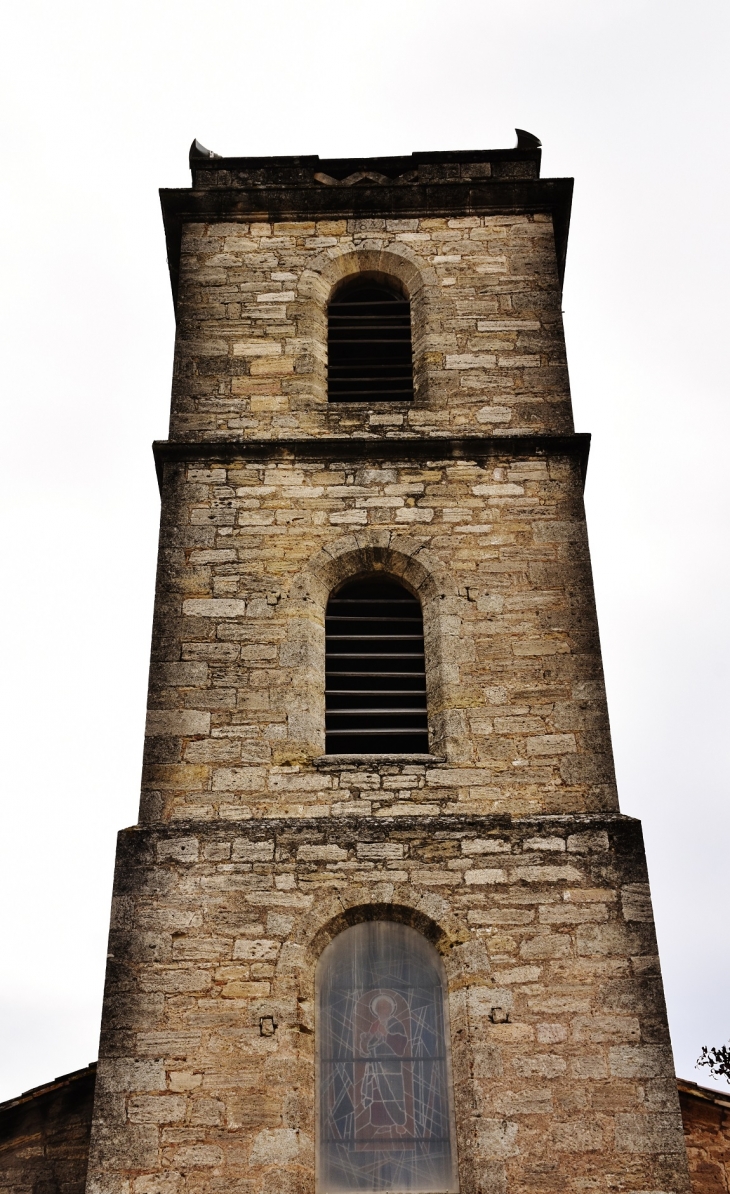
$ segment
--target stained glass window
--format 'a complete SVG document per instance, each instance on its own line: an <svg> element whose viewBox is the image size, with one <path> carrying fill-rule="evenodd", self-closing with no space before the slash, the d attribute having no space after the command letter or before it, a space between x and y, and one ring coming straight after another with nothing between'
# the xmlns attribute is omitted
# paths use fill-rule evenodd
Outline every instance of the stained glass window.
<svg viewBox="0 0 730 1194"><path fill-rule="evenodd" d="M376 920L356 925L342 932L324 951L318 969L318 1056L319 1105L318 1194L343 1194L347 1191L457 1192L447 1015L443 969L437 952L420 933L402 924Z"/></svg>

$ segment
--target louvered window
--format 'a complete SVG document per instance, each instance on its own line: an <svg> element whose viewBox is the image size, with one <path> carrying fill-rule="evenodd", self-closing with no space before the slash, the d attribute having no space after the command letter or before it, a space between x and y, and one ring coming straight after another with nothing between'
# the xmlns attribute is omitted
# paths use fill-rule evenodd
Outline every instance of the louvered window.
<svg viewBox="0 0 730 1194"><path fill-rule="evenodd" d="M412 400L413 390L410 303L396 288L361 276L344 285L337 291L328 308L328 396L330 402L374 402Z"/></svg>
<svg viewBox="0 0 730 1194"><path fill-rule="evenodd" d="M335 754L428 753L428 745L423 624L420 602L396 581L388 578L367 578L347 583L329 599L326 616L326 753Z"/></svg>

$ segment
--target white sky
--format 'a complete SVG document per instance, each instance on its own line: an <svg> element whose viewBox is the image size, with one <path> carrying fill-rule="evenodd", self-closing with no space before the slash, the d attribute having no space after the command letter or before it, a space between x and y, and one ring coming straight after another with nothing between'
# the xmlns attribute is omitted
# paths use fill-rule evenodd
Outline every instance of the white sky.
<svg viewBox="0 0 730 1194"><path fill-rule="evenodd" d="M5 447L0 479L3 559L3 800L0 845L0 1100L86 1064L96 1056L116 830L136 821L159 507L149 441L166 436L174 324L156 188L189 185L187 150L194 135L218 153L354 155L513 145L516 125L544 140L543 175L577 178L564 301L577 429L594 432L587 505L622 810L643 819L677 1067L682 1076L709 1083L693 1066L701 1046L730 1038L730 917L727 909L729 684L727 406L728 6L721 0L278 0L106 0L26 0L7 5L0 35L2 113L2 370Z"/></svg>

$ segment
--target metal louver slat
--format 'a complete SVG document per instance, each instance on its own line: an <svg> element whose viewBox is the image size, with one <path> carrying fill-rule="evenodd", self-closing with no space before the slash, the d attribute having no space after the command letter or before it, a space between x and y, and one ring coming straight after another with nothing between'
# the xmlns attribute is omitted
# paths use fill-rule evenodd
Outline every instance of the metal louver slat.
<svg viewBox="0 0 730 1194"><path fill-rule="evenodd" d="M348 583L329 600L326 616L326 753L428 753L428 740L422 615L419 602L393 579L376 577Z"/></svg>
<svg viewBox="0 0 730 1194"><path fill-rule="evenodd" d="M373 402L413 400L413 384L410 302L384 284L364 277L359 277L340 289L328 307L328 398L330 402Z"/></svg>

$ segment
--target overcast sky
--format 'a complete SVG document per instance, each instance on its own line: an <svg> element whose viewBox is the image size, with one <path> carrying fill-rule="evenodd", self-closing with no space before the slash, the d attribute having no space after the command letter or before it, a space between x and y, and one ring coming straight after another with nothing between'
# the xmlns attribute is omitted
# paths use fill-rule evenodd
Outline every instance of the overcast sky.
<svg viewBox="0 0 730 1194"><path fill-rule="evenodd" d="M174 329L157 187L188 186L187 151L193 136L222 155L369 155L513 145L515 125L536 133L544 143L543 175L576 177L564 303L577 430L594 433L587 488L588 516L622 810L643 820L678 1074L709 1084L693 1065L701 1046L730 1038L730 918L727 899L730 636L727 613L728 561L728 4L722 0L290 0L26 0L6 6L2 37L2 377L5 442L1 472L3 585L2 833L0 839L0 1100L96 1059L116 830L136 821L159 507L150 441L166 437Z"/></svg>

